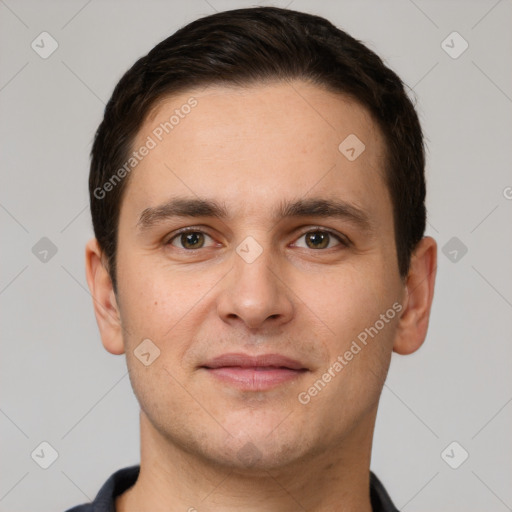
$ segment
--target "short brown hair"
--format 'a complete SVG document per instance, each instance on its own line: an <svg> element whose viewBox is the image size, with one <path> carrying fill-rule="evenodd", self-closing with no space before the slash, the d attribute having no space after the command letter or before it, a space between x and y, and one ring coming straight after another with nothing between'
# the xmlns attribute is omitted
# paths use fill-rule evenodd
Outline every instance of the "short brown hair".
<svg viewBox="0 0 512 512"><path fill-rule="evenodd" d="M157 45L145 56L139 59L121 78L105 108L104 117L97 130L92 148L89 182L90 203L94 232L107 263L114 290L117 291L116 272L116 253L118 226L121 203L129 178L124 179L101 198L97 192L129 158L134 140L146 117L159 100L166 96L200 86L230 84L242 87L270 81L300 79L351 97L369 110L380 128L386 143L387 154L385 177L392 201L399 274L404 279L408 272L412 250L424 235L426 219L425 196L426 192L424 172L425 162L423 135L417 114L400 78L370 49L322 17L301 12L273 7L257 7L219 12L191 22Z"/></svg>

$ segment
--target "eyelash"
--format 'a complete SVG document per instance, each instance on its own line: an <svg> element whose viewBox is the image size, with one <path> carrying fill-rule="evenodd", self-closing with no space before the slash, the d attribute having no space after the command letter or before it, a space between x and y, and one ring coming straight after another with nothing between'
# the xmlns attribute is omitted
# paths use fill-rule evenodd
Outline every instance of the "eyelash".
<svg viewBox="0 0 512 512"><path fill-rule="evenodd" d="M317 227L313 226L313 227L304 232L300 234L298 238L300 238L309 233L313 233L318 232L327 233L335 238L339 241L341 245L345 247L350 247L351 243L348 239L343 237L332 230L321 227ZM172 241L184 233L201 233L213 238L207 233L201 229L192 226L192 227L183 228L172 235L164 244L165 246L172 245ZM192 249L178 248L191 253L205 248ZM332 247L327 249L310 249L313 250L326 251L333 248Z"/></svg>

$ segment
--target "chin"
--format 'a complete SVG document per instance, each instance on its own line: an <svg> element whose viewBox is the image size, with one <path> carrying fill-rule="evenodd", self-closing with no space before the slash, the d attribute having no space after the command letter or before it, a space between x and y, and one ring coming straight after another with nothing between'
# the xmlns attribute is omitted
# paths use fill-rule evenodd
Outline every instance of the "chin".
<svg viewBox="0 0 512 512"><path fill-rule="evenodd" d="M227 436L223 443L215 447L210 446L209 455L218 464L241 473L254 474L263 471L267 477L267 471L281 469L296 462L307 455L306 444L302 435L298 432L293 436L293 429L277 433L277 429L273 431L271 426L255 430L254 425L247 425L246 429L237 431L239 435ZM212 448L217 453L212 453ZM231 433L235 432L227 428Z"/></svg>
<svg viewBox="0 0 512 512"><path fill-rule="evenodd" d="M268 450L267 448L259 446L251 441L247 441L242 447L237 450L232 450L221 449L215 459L215 463L222 466L231 471L235 471L239 474L245 474L254 476L260 473L263 477L268 477L268 471L282 469L289 465L294 463L298 458L293 449L289 449L282 451Z"/></svg>

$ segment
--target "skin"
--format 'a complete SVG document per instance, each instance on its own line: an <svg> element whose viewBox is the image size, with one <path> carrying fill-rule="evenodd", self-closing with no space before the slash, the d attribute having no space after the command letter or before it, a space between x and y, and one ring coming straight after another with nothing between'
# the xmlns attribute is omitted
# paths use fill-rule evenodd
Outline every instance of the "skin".
<svg viewBox="0 0 512 512"><path fill-rule="evenodd" d="M415 249L407 279L399 276L390 196L383 180L385 149L382 135L366 110L350 99L303 82L277 83L240 88L215 86L176 95L161 102L141 128L133 147L140 147L154 128L193 96L199 103L133 170L121 207L117 258L119 291L116 297L96 239L86 245L86 272L104 348L113 354L125 354L132 384L141 407L141 470L137 483L115 501L118 512L183 510L214 511L370 511L369 482L371 447L378 404L393 352L406 355L419 349L426 336L435 282L437 247L432 237L424 237ZM212 357L228 352L279 353L300 361L310 370L296 379L266 391L241 391L214 378L199 366ZM281 201L312 197L342 199L365 211L373 228L367 232L345 219L316 217L272 219L271 212ZM232 218L222 220L208 217L167 219L141 235L136 225L143 210L178 196L214 199L225 204ZM298 394L309 389L365 329L374 323L397 301L403 308L308 404L299 403ZM147 368L135 357L134 350L147 337L160 349L160 356ZM365 151L351 162L337 148L352 132L365 144ZM249 264L235 250L247 236L253 236L264 252ZM305 234L329 229L351 241L347 247L333 236L318 249ZM172 239L178 228L197 226L199 240L193 252L179 236Z"/></svg>

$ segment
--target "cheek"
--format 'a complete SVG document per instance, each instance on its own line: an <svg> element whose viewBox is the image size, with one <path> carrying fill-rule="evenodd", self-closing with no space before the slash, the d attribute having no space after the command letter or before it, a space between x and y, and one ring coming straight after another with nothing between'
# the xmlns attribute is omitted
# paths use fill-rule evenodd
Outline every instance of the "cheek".
<svg viewBox="0 0 512 512"><path fill-rule="evenodd" d="M174 323L184 316L198 299L199 287L192 285L187 278L161 264L155 256L149 254L129 257L119 259L118 272L119 291L122 297L123 317L126 326L140 332L147 328L148 333L160 339L166 331L170 329Z"/></svg>
<svg viewBox="0 0 512 512"><path fill-rule="evenodd" d="M388 371L398 315L392 307L395 302L394 291L396 284L392 282L383 265L373 261L366 266L347 268L337 274L323 279L323 294L304 286L300 296L315 314L313 318L319 328L328 335L321 337L326 357L326 367L320 373L330 370L337 376L332 379L333 384L320 401L326 399L333 394L339 398L335 401L341 408L337 413L342 413L343 406L350 403L355 407L365 407L377 400ZM335 369L331 367L337 360L338 364Z"/></svg>
<svg viewBox="0 0 512 512"><path fill-rule="evenodd" d="M393 303L392 294L388 285L383 279L383 274L375 271L375 265L371 264L364 268L345 268L336 274L332 272L317 282L317 286L312 287L309 279L303 281L296 293L306 308L310 309L315 315L317 322L325 325L329 331L342 345L379 319L379 315L385 312Z"/></svg>
<svg viewBox="0 0 512 512"><path fill-rule="evenodd" d="M123 288L120 292L123 300L121 315L124 329L125 346L132 351L146 338L152 340L161 352L158 362L180 373L187 353L194 347L194 343L215 309L214 296L215 286L223 274L216 271L201 273L194 271L170 269L167 265L154 262L155 258L149 256L138 261L125 262L123 269ZM134 366L139 363L135 359ZM163 374L159 377L169 377Z"/></svg>
<svg viewBox="0 0 512 512"><path fill-rule="evenodd" d="M327 415L332 415L333 419L347 414L346 408L352 408L355 417L369 410L379 398L389 367L393 341L396 331L398 314L392 305L396 303L391 283L386 282L385 274L376 272L373 265L372 270L347 272L325 280L325 293L319 294L305 288L302 295L303 299L318 316L317 325L325 325L329 326L328 335L322 340L327 353L326 364L310 382L310 386L316 386L315 382L330 370L329 383L319 395L317 406Z"/></svg>

